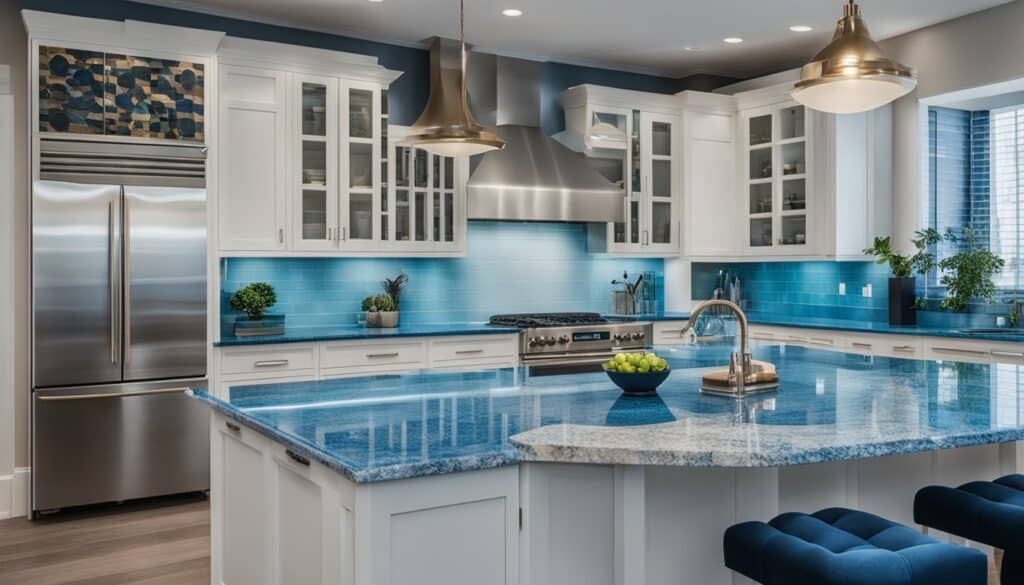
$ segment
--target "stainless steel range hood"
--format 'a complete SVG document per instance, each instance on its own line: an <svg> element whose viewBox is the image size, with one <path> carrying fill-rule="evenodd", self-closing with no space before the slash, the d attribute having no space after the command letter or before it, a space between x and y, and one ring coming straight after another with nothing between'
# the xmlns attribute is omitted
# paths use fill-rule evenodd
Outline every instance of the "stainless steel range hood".
<svg viewBox="0 0 1024 585"><path fill-rule="evenodd" d="M496 127L496 132L506 143L504 150L484 154L470 177L468 184L469 218L483 220L581 222L623 222L625 196L623 190L593 169L583 157L546 136L540 128L541 63L492 55L472 54L469 60L468 88L474 112L485 126Z"/></svg>

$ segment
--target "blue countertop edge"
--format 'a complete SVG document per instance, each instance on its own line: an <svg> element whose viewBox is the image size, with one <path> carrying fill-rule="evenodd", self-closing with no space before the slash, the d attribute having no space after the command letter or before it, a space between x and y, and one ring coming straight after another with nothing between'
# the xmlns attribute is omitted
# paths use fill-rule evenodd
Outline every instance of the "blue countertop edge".
<svg viewBox="0 0 1024 585"><path fill-rule="evenodd" d="M883 322L870 322L825 318L803 317L782 317L753 312L747 314L749 324L756 325L787 327L821 330L833 330L859 333L903 335L929 337L941 337L974 340L1013 342L1024 342L1024 328L1016 331L1008 329L1006 333L992 334L967 333L958 328L935 328L912 326L893 326ZM659 314L627 316L608 315L609 319L628 321L649 321L653 322L676 321L686 321L689 317L689 313L681 312L668 312Z"/></svg>
<svg viewBox="0 0 1024 585"><path fill-rule="evenodd" d="M514 328L498 327L480 323L458 323L456 324L409 325L395 328L368 328L356 325L346 325L334 327L315 327L287 329L283 335L242 337L226 336L212 344L216 347L227 347L325 341L379 339L410 337L489 335L516 334L520 331Z"/></svg>

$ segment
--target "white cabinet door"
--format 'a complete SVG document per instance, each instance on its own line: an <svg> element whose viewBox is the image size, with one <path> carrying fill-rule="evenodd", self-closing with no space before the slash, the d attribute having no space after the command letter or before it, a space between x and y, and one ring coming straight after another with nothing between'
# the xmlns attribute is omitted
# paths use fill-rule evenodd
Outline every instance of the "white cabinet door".
<svg viewBox="0 0 1024 585"><path fill-rule="evenodd" d="M687 257L720 257L735 254L738 248L734 191L735 169L735 142L733 138L734 116L693 112L686 114L685 130L687 138L684 147L685 166L684 171L686 209L684 213L684 250Z"/></svg>
<svg viewBox="0 0 1024 585"><path fill-rule="evenodd" d="M292 101L291 114L293 123L292 142L292 205L293 213L292 248L298 250L334 250L338 248L339 230L338 197L338 83L336 79L299 75L292 75Z"/></svg>
<svg viewBox="0 0 1024 585"><path fill-rule="evenodd" d="M219 248L225 251L279 251L286 248L288 240L288 156L290 145L288 134L288 73L225 65L221 70L219 138L220 148L218 170L219 182L218 186Z"/></svg>
<svg viewBox="0 0 1024 585"><path fill-rule="evenodd" d="M338 245L340 250L361 252L379 250L381 240L381 188L383 181L381 170L381 91L378 85L363 82L343 81L340 87L341 104L340 127L340 189L338 223L342 232Z"/></svg>
<svg viewBox="0 0 1024 585"><path fill-rule="evenodd" d="M640 131L644 198L644 229L642 241L647 252L671 255L679 254L679 224L681 201L681 184L679 179L678 132L679 126L678 117L644 112L640 115L641 125Z"/></svg>

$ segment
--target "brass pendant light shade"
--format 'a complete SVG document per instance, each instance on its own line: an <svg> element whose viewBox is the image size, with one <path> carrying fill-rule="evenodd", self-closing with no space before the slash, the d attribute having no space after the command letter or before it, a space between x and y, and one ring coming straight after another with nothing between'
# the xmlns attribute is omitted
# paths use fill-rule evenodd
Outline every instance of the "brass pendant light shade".
<svg viewBox="0 0 1024 585"><path fill-rule="evenodd" d="M833 40L802 69L801 78L792 93L794 99L812 109L835 114L860 113L883 106L913 91L917 84L913 70L887 57L871 37L857 4L852 0L844 7L844 16L839 20Z"/></svg>
<svg viewBox="0 0 1024 585"><path fill-rule="evenodd" d="M409 134L401 142L444 156L468 156L504 148L504 141L493 132L479 124L474 118L469 107L466 86L466 59L464 25L464 0L460 0L460 36L459 59L451 58L452 52L441 50L441 43L452 42L436 38L431 51L431 90L426 107L412 127Z"/></svg>

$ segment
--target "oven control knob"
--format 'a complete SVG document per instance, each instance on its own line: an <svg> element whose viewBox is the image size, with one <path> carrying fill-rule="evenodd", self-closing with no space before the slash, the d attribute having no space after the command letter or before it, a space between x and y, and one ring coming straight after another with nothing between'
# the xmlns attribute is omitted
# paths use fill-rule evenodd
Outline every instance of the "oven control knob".
<svg viewBox="0 0 1024 585"><path fill-rule="evenodd" d="M533 337L528 340L528 344L530 347L534 347L540 344L541 343L541 339L537 337Z"/></svg>
<svg viewBox="0 0 1024 585"><path fill-rule="evenodd" d="M631 337L633 341L638 341L642 339L644 335L640 332L635 332L633 333L632 333Z"/></svg>
<svg viewBox="0 0 1024 585"><path fill-rule="evenodd" d="M568 335L563 335L559 337L558 342L560 344L564 345L569 343L570 339Z"/></svg>
<svg viewBox="0 0 1024 585"><path fill-rule="evenodd" d="M551 336L546 339L546 344L549 346L554 346L557 342L556 338L553 336Z"/></svg>

